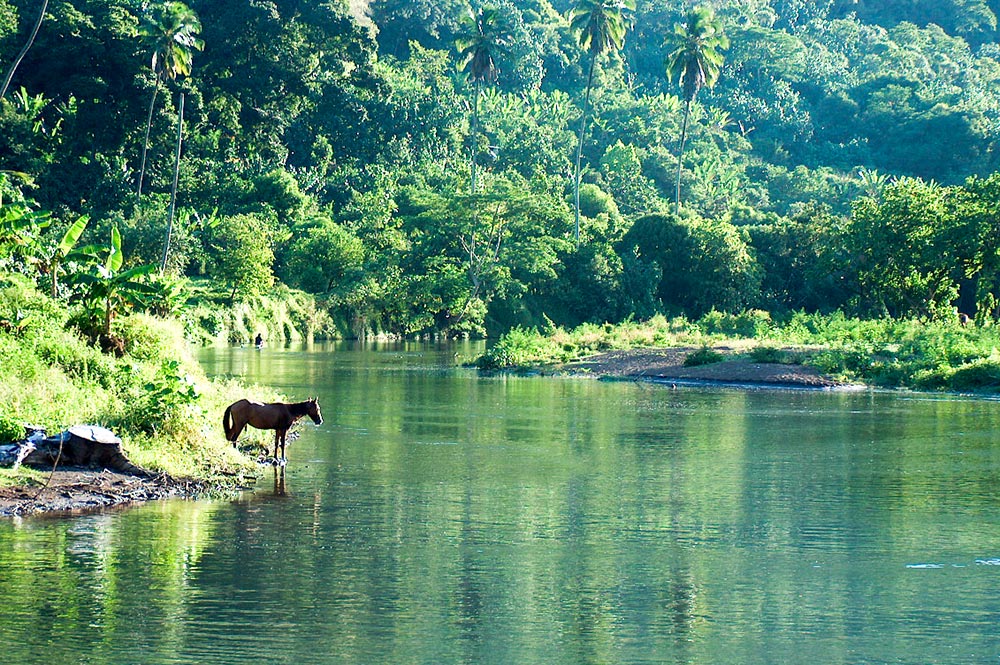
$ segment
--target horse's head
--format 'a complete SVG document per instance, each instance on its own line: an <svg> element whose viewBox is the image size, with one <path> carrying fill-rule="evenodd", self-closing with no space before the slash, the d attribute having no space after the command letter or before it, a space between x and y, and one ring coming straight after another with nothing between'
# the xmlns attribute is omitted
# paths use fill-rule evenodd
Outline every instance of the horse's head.
<svg viewBox="0 0 1000 665"><path fill-rule="evenodd" d="M307 414L316 425L321 425L323 421L318 400L318 398L312 398L307 401Z"/></svg>

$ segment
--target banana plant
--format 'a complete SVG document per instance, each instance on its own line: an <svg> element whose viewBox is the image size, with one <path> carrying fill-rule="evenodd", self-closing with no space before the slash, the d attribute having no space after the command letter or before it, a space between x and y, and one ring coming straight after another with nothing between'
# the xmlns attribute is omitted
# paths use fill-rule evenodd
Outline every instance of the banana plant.
<svg viewBox="0 0 1000 665"><path fill-rule="evenodd" d="M81 216L69 227L58 244L50 250L41 252L34 261L38 267L40 273L49 275L51 280L51 296L54 300L57 296L59 274L65 261L75 257L72 250L83 233L89 221L89 216Z"/></svg>
<svg viewBox="0 0 1000 665"><path fill-rule="evenodd" d="M29 206L22 203L0 204L0 258L11 256L26 256L32 254L39 242L40 232L49 226L52 221L48 212L32 210Z"/></svg>
<svg viewBox="0 0 1000 665"><path fill-rule="evenodd" d="M75 258L90 259L90 269L71 274L68 279L81 288L82 303L94 322L100 321L100 334L106 338L110 337L112 322L118 314L132 307L144 307L149 299L157 295L159 290L142 278L158 271L155 265L144 265L122 270L124 261L119 230L114 226L111 233L111 244L107 246L88 246L73 254ZM100 256L106 252L103 262Z"/></svg>

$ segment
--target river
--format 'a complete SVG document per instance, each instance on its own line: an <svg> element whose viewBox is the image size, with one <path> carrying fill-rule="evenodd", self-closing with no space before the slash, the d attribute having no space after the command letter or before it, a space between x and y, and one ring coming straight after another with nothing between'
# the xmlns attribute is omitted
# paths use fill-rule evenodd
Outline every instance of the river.
<svg viewBox="0 0 1000 665"><path fill-rule="evenodd" d="M934 395L698 389L556 377L484 377L455 365L482 350L476 345L413 344L372 346L341 344L255 349L205 349L200 358L210 373L268 385L296 400L318 395L326 422L301 427L301 437L289 446L285 478L268 467L260 486L236 500L170 501L74 518L37 518L0 522L0 647L4 662L21 664L454 663L534 664L998 663L1000 650L1000 401Z"/></svg>

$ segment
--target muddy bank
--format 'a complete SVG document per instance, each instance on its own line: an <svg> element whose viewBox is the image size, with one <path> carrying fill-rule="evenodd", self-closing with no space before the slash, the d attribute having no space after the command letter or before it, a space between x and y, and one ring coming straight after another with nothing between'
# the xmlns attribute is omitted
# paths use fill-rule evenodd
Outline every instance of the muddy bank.
<svg viewBox="0 0 1000 665"><path fill-rule="evenodd" d="M817 369L802 365L775 363L755 363L745 358L733 355L739 350L723 346L713 349L723 354L733 356L719 362L691 367L685 367L684 362L689 353L698 350L692 347L680 347L608 351L577 362L570 363L560 366L559 371L605 377L630 378L663 381L695 382L724 385L747 385L823 389L845 388L849 385L822 374Z"/></svg>
<svg viewBox="0 0 1000 665"><path fill-rule="evenodd" d="M141 477L112 471L69 467L57 469L50 477L48 473L40 484L0 487L0 517L9 517L31 515L43 513L62 514L72 514L160 499L175 497L194 497L208 490L204 483L188 480L174 479L164 475L147 477Z"/></svg>

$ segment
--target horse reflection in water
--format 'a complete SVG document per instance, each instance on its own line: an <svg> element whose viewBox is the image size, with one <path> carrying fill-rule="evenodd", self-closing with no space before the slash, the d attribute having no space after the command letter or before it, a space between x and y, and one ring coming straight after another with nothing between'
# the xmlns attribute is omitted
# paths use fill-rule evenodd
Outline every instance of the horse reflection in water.
<svg viewBox="0 0 1000 665"><path fill-rule="evenodd" d="M289 495L286 485L285 467L280 465L274 465L274 478L273 495L279 497L285 497Z"/></svg>
<svg viewBox="0 0 1000 665"><path fill-rule="evenodd" d="M319 426L323 422L317 397L302 402L294 403L263 403L242 399L226 408L223 419L223 424L226 437L235 447L238 438L248 424L254 428L275 430L274 459L276 464L284 464L285 458L286 435L289 429L302 417L309 416L315 424ZM281 456L277 456L280 444Z"/></svg>

